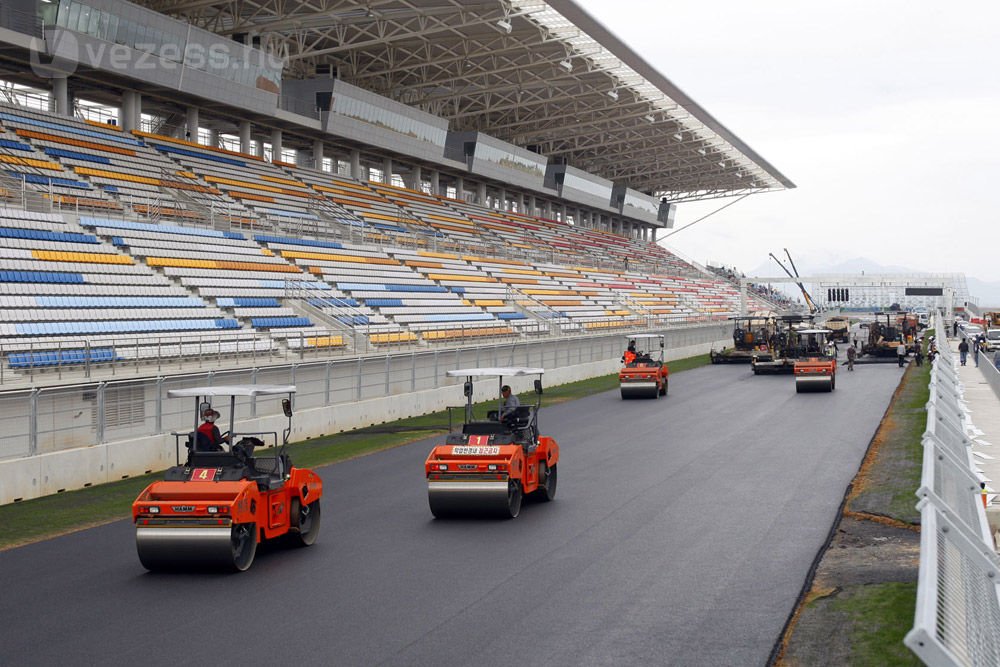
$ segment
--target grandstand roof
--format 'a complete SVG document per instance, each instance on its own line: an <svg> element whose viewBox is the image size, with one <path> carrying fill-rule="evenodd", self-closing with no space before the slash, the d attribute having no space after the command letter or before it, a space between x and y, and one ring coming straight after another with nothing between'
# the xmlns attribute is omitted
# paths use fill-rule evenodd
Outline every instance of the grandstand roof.
<svg viewBox="0 0 1000 667"><path fill-rule="evenodd" d="M636 189L680 201L795 187L796 186L576 4L568 0L498 0L479 2L448 0L141 0L141 4L225 36L260 38L260 47L282 55L286 59L285 77L312 78L318 65L334 65L339 79L449 119L453 130L477 130L551 157L564 158L571 165Z"/></svg>

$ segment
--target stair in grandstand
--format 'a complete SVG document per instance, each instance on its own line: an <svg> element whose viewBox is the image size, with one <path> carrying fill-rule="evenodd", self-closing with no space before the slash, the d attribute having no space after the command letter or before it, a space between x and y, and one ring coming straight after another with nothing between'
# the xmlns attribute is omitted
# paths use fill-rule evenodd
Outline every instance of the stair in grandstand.
<svg viewBox="0 0 1000 667"><path fill-rule="evenodd" d="M52 202L37 191L27 188L21 180L17 179L3 171L0 171L0 201L4 207L14 207L35 212L49 212L52 208Z"/></svg>
<svg viewBox="0 0 1000 667"><path fill-rule="evenodd" d="M343 349L348 350L353 350L357 348L368 348L364 341L365 335L336 317L328 314L321 309L309 303L309 299L304 292L299 295L283 299L282 304L296 311L300 315L307 318L330 330L326 335L330 339L337 337L341 338Z"/></svg>
<svg viewBox="0 0 1000 667"><path fill-rule="evenodd" d="M535 330L542 334L547 326L549 335L558 335L561 331L561 325L566 323L570 320L565 315L535 298L522 292L512 285L508 285L504 299L505 303L530 319L538 325Z"/></svg>

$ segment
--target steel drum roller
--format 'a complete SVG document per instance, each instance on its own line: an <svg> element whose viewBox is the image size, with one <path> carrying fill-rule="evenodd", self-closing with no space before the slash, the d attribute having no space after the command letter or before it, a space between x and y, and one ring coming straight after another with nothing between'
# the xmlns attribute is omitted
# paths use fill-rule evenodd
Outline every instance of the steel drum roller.
<svg viewBox="0 0 1000 667"><path fill-rule="evenodd" d="M509 484L508 480L498 481L468 481L428 481L428 497L431 510L435 517L458 516L510 516Z"/></svg>
<svg viewBox="0 0 1000 667"><path fill-rule="evenodd" d="M806 377L800 376L796 378L796 390L798 393L815 392L828 392L832 391L833 380L831 376L818 376Z"/></svg>
<svg viewBox="0 0 1000 667"><path fill-rule="evenodd" d="M195 567L200 568L245 570L252 561L256 546L256 530L251 523L242 526L210 527L181 527L139 526L136 530L136 542L138 554L143 566L150 570L165 570Z"/></svg>
<svg viewBox="0 0 1000 667"><path fill-rule="evenodd" d="M656 382L622 382L620 386L621 396L624 399L639 398L657 398L659 390Z"/></svg>

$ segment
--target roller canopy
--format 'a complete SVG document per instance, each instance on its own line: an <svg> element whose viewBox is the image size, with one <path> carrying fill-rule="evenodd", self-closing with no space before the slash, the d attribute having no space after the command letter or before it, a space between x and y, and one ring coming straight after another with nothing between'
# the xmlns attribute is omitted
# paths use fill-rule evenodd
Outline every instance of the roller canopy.
<svg viewBox="0 0 1000 667"><path fill-rule="evenodd" d="M544 368L510 367L498 367L496 368L475 368L451 370L445 374L449 377L488 377L503 376L508 377L513 376L540 375L544 373Z"/></svg>
<svg viewBox="0 0 1000 667"><path fill-rule="evenodd" d="M292 385L231 385L227 386L198 387L168 390L168 398L189 397L235 396L246 396L251 397L265 395L296 393L296 386Z"/></svg>

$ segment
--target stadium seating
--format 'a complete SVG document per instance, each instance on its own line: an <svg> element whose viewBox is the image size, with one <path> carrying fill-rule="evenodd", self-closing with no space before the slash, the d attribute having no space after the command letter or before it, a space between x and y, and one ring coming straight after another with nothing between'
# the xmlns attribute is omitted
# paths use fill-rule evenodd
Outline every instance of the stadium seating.
<svg viewBox="0 0 1000 667"><path fill-rule="evenodd" d="M214 299L215 306L242 324L259 332L267 331L274 340L302 341L314 337L314 323L294 306L296 300L313 293L325 293L328 287L318 283L284 260L239 232L226 232L177 226L127 222L95 218L82 218L81 225L111 239L116 246L126 248L131 255L204 298Z"/></svg>
<svg viewBox="0 0 1000 667"><path fill-rule="evenodd" d="M270 353L281 347L343 348L365 336L372 345L425 344L468 338L530 335L553 330L581 331L629 326L647 321L682 323L726 318L738 310L739 292L732 283L706 274L654 243L385 184L364 182L164 136L119 130L33 110L0 106L0 168L62 204L86 200L123 211L125 220L96 216L74 219L12 210L0 211L0 341L10 369L152 357L157 357L200 354L207 338L223 353ZM228 210L229 215L206 220L205 211ZM134 214L147 215L147 222L133 222Z"/></svg>
<svg viewBox="0 0 1000 667"><path fill-rule="evenodd" d="M216 340L228 337L240 324L200 298L191 294L94 234L66 224L59 215L31 213L14 209L1 209L0 214L0 302L4 315L0 328L0 342L12 368L32 367L136 358L157 354L152 348L181 343L180 334L191 341L204 337ZM96 355L94 350L111 350Z"/></svg>

